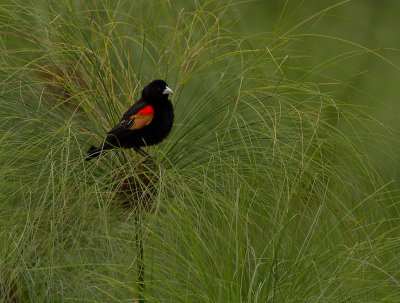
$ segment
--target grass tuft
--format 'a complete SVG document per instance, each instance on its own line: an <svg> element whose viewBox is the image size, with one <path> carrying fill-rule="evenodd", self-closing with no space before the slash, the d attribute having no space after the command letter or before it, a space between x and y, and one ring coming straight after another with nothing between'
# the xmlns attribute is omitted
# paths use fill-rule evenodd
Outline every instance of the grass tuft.
<svg viewBox="0 0 400 303"><path fill-rule="evenodd" d="M399 194L395 180L375 163L371 150L385 153L385 157L396 163L396 132L369 114L366 108L352 104L341 98L336 89L358 89L327 71L357 56L370 55L396 66L390 59L357 43L314 33L306 26L348 2L344 1L329 5L293 23L285 20L297 8L286 1L272 32L256 34L244 33L237 29L254 3L250 1L196 1L192 3L164 1L16 1L0 4L0 45L4 51L0 54L0 187L0 279L0 301L42 302L53 301L133 302L137 300L164 302L391 302L399 300ZM88 146L100 143L105 133L140 95L141 90L151 79L164 78L175 93L172 97L176 114L175 125L167 141L148 150L157 160L152 164L131 151L114 151L90 162L84 162ZM339 40L352 49L331 54L329 59L314 63L301 46L310 40Z"/></svg>

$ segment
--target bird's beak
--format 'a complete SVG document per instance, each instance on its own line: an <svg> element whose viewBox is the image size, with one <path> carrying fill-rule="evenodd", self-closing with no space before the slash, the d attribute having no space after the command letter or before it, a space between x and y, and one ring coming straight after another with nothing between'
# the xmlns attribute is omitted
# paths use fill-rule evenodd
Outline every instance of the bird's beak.
<svg viewBox="0 0 400 303"><path fill-rule="evenodd" d="M166 87L162 94L167 94L165 95L173 94L173 92L167 85Z"/></svg>

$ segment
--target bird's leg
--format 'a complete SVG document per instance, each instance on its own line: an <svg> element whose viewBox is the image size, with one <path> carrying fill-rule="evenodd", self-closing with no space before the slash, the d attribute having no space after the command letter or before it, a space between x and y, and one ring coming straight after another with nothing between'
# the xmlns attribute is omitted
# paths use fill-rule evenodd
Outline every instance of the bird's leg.
<svg viewBox="0 0 400 303"><path fill-rule="evenodd" d="M146 157L151 155L149 155L149 154L140 148L134 148L135 151L142 156Z"/></svg>
<svg viewBox="0 0 400 303"><path fill-rule="evenodd" d="M141 156L150 158L150 159L154 161L157 160L148 153L140 148L135 148L135 151L141 155Z"/></svg>

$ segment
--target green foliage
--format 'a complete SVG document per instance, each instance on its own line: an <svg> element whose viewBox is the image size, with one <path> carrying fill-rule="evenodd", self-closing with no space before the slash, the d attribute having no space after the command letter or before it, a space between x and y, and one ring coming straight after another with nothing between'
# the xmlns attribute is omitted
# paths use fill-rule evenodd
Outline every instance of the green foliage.
<svg viewBox="0 0 400 303"><path fill-rule="evenodd" d="M371 146L397 165L395 132L377 121L362 108L349 104L339 97L343 90L358 89L326 71L335 66L341 72L341 61L366 54L397 67L392 61L377 52L352 42L314 33L305 26L347 2L331 3L300 19L287 20L298 8L289 1L277 10L280 15L270 33L253 34L240 31L245 13L255 3L231 1L95 1L16 1L0 6L1 35L0 94L0 227L0 298L4 301L14 299L24 302L79 301L110 302L133 301L141 296L155 302L391 302L399 300L399 194L391 173L381 170L370 154ZM83 161L89 145L100 143L105 133L140 94L142 87L154 78L164 78L175 93L172 97L176 113L175 127L167 140L148 151L158 159L153 163L142 159L132 151L113 151L92 162ZM315 63L302 52L301 43L338 39L352 49L342 53L331 50L329 59ZM137 264L143 261L145 269L145 292L139 295ZM144 260L137 260L137 234L144 238Z"/></svg>

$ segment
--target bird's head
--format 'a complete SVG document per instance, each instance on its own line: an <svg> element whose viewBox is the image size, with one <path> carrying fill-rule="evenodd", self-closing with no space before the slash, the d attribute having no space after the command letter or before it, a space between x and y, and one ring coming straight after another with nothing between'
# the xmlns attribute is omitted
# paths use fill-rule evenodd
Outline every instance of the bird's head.
<svg viewBox="0 0 400 303"><path fill-rule="evenodd" d="M146 101L151 102L156 102L162 100L167 100L169 95L173 93L173 91L168 87L166 82L162 80L154 80L144 88L142 92L142 96Z"/></svg>

